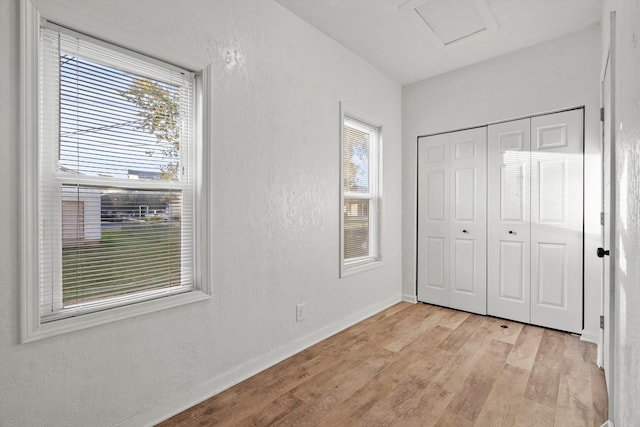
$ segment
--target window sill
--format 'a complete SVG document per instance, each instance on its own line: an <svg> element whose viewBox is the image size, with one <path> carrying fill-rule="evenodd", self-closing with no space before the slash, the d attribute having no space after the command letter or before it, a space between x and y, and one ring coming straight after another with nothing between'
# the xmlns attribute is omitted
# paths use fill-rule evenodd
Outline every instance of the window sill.
<svg viewBox="0 0 640 427"><path fill-rule="evenodd" d="M347 264L342 265L341 271L340 278L351 276L365 271L380 268L385 264L380 260L373 261L357 263L351 265Z"/></svg>
<svg viewBox="0 0 640 427"><path fill-rule="evenodd" d="M22 343L26 343L84 329L91 327L109 323L188 304L212 298L209 294L199 290L195 290L183 293L141 302L97 312L85 314L75 317L71 317L44 323L38 321L34 328L29 328L22 340Z"/></svg>

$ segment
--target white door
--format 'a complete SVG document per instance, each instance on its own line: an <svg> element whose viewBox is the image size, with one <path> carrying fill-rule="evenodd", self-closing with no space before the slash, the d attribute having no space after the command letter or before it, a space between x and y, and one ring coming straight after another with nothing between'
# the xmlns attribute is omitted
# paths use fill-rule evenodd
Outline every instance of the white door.
<svg viewBox="0 0 640 427"><path fill-rule="evenodd" d="M488 193L488 235L487 260L488 270L487 293L487 310L489 315L530 323L530 118L488 126L488 183L490 189Z"/></svg>
<svg viewBox="0 0 640 427"><path fill-rule="evenodd" d="M451 220L450 225L450 260L451 264L450 277L450 307L480 314L486 314L486 173L487 161L486 157L487 129L483 127L452 133L450 143L451 172L450 179Z"/></svg>
<svg viewBox="0 0 640 427"><path fill-rule="evenodd" d="M611 129L610 118L607 113L611 106L610 99L609 83L610 74L607 66L603 87L603 101L605 113L603 124L603 146L602 150L603 162L603 214L602 218L603 232L603 237L602 248L610 249L610 231L611 209L610 197L611 193ZM610 346L610 341L611 337L606 324L609 320L610 315L609 310L610 302L609 293L610 283L609 279L610 273L610 259L603 257L603 313L605 321L605 327L603 333L603 363L607 387L610 382L609 376Z"/></svg>
<svg viewBox="0 0 640 427"><path fill-rule="evenodd" d="M449 133L419 138L418 149L418 278L418 300L444 306L449 306L449 267L450 199L449 186L450 162Z"/></svg>
<svg viewBox="0 0 640 427"><path fill-rule="evenodd" d="M583 109L533 117L531 121L531 323L542 326L578 333L582 331L583 282Z"/></svg>
<svg viewBox="0 0 640 427"><path fill-rule="evenodd" d="M419 143L419 157L418 226L419 233L418 252L418 300L486 315L486 127L420 138Z"/></svg>
<svg viewBox="0 0 640 427"><path fill-rule="evenodd" d="M607 60L602 86L602 98L604 111L603 120L603 144L602 148L603 166L603 198L602 203L603 209L602 222L603 230L602 253L597 254L603 258L602 312L604 319L603 340L603 358L602 365L604 370L609 400L609 414L613 414L613 362L614 302L615 300L615 276L615 269L612 264L615 241L612 237L611 231L615 226L615 180L612 180L615 170L614 152L615 136L615 130L612 125L615 115L612 99L612 90L614 86L612 70L614 52L612 43ZM612 21L611 38L615 37L615 21ZM604 251L609 251L609 256L606 256Z"/></svg>

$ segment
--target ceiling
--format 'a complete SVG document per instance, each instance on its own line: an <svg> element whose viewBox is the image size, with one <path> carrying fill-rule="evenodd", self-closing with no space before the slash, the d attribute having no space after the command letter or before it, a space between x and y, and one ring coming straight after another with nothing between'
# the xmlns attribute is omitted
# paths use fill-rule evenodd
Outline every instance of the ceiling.
<svg viewBox="0 0 640 427"><path fill-rule="evenodd" d="M394 80L403 85L560 37L600 22L601 10L601 0L275 0L287 9L358 55Z"/></svg>

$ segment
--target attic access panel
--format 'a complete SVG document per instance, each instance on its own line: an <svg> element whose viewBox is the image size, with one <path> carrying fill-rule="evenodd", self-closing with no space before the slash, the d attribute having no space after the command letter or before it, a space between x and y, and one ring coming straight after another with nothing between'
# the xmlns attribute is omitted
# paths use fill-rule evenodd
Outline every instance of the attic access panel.
<svg viewBox="0 0 640 427"><path fill-rule="evenodd" d="M409 16L417 27L431 39L439 48L443 48L450 44L464 39L488 29L497 29L497 23L486 0L408 0L398 6L399 10Z"/></svg>
<svg viewBox="0 0 640 427"><path fill-rule="evenodd" d="M469 36L478 32L487 29L476 9L474 5L468 0L433 0L414 9L445 45Z"/></svg>

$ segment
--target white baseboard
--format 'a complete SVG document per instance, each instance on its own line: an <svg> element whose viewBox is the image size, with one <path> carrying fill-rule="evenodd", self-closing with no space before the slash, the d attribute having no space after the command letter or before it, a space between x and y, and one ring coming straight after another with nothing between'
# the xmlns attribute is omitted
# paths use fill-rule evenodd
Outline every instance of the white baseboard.
<svg viewBox="0 0 640 427"><path fill-rule="evenodd" d="M602 367L602 354L601 331L599 330L594 332L594 331L583 330L580 337L580 340L593 343L597 345L597 353L596 351L597 357L596 364L598 367Z"/></svg>
<svg viewBox="0 0 640 427"><path fill-rule="evenodd" d="M323 328L257 357L232 370L195 387L191 390L172 401L156 407L150 410L136 415L117 424L120 427L127 427L152 426L173 416L237 384L295 354L351 326L401 301L401 297L396 296L372 305L348 316Z"/></svg>
<svg viewBox="0 0 640 427"><path fill-rule="evenodd" d="M403 294L402 297L402 301L412 303L414 304L417 303L417 296L415 295Z"/></svg>
<svg viewBox="0 0 640 427"><path fill-rule="evenodd" d="M601 425L601 427L615 427L613 421L609 420L606 421L606 422Z"/></svg>
<svg viewBox="0 0 640 427"><path fill-rule="evenodd" d="M585 330L582 331L580 339L583 341L594 343L598 345L600 345L600 331L589 331L585 329Z"/></svg>

